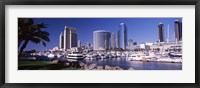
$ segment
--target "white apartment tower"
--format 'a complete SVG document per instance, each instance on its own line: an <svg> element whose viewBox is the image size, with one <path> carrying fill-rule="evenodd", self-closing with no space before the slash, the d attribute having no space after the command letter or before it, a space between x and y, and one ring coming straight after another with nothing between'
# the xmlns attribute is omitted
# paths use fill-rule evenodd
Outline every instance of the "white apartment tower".
<svg viewBox="0 0 200 88"><path fill-rule="evenodd" d="M64 31L64 36L63 40L64 44L64 48L63 46L64 50L65 50L69 49L73 47L77 47L77 36L76 29L72 27L69 27L65 26Z"/></svg>

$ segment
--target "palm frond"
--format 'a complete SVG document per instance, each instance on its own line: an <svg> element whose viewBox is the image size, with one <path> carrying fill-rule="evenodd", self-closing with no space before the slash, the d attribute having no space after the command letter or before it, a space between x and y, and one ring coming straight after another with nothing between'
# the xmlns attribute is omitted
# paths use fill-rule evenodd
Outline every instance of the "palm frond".
<svg viewBox="0 0 200 88"><path fill-rule="evenodd" d="M43 39L45 41L50 42L50 40L48 36L42 35L36 35L38 36L33 36L41 39Z"/></svg>
<svg viewBox="0 0 200 88"><path fill-rule="evenodd" d="M46 43L40 39L38 38L31 38L30 41L37 44L44 44L42 45L46 46Z"/></svg>
<svg viewBox="0 0 200 88"><path fill-rule="evenodd" d="M37 24L38 28L47 28L45 24L43 23L39 24Z"/></svg>
<svg viewBox="0 0 200 88"><path fill-rule="evenodd" d="M40 34L44 34L42 35L49 36L50 34L48 32L39 30L38 31L33 34L35 34L39 35Z"/></svg>
<svg viewBox="0 0 200 88"><path fill-rule="evenodd" d="M48 42L50 41L49 37L49 33L44 31L39 31L41 32L37 32L31 35L34 37L37 37L42 39Z"/></svg>

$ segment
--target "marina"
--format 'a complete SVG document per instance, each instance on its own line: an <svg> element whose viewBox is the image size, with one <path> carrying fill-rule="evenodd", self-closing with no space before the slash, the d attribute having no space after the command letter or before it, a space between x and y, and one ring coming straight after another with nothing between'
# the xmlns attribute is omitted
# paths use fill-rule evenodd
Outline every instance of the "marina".
<svg viewBox="0 0 200 88"><path fill-rule="evenodd" d="M58 60L72 62L79 62L87 64L95 64L98 66L107 66L105 65L114 66L118 66L126 70L130 68L133 68L137 70L182 70L182 57L180 57L181 54L178 55L180 56L173 55L175 56L170 56L170 52L167 54L161 54L150 52L149 53L145 52L135 52L129 51L121 52L117 51L117 52L112 51L112 54L110 50L110 52L95 52L83 53L85 54L78 52L69 53L57 52L52 52L54 53L48 52L42 52L34 53L30 55L24 55L24 57L34 57L38 59L39 60L44 60L49 61ZM121 55L123 56L118 56Z"/></svg>

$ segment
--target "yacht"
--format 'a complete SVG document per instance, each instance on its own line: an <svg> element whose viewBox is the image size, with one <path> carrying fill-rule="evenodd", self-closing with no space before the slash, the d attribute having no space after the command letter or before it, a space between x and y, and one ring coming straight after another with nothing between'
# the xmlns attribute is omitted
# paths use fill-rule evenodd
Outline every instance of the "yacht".
<svg viewBox="0 0 200 88"><path fill-rule="evenodd" d="M74 59L79 60L84 58L82 53L78 52L70 52L72 53L68 53L67 56L68 59Z"/></svg>
<svg viewBox="0 0 200 88"><path fill-rule="evenodd" d="M95 55L93 53L90 53L86 54L86 55L85 59L88 60L90 60L95 59Z"/></svg>
<svg viewBox="0 0 200 88"><path fill-rule="evenodd" d="M182 53L175 52L171 52L167 54L171 57L182 57Z"/></svg>
<svg viewBox="0 0 200 88"><path fill-rule="evenodd" d="M102 54L100 54L101 59L106 59L106 55Z"/></svg>
<svg viewBox="0 0 200 88"><path fill-rule="evenodd" d="M121 57L122 52L121 54L121 52L116 52L116 55L119 57Z"/></svg>
<svg viewBox="0 0 200 88"><path fill-rule="evenodd" d="M55 55L51 53L47 55L49 58L54 58L55 56Z"/></svg>
<svg viewBox="0 0 200 88"><path fill-rule="evenodd" d="M64 55L60 54L55 55L59 58L64 57Z"/></svg>
<svg viewBox="0 0 200 88"><path fill-rule="evenodd" d="M127 59L128 61L137 60L142 60L143 59L143 55L142 54L132 53L128 55Z"/></svg>

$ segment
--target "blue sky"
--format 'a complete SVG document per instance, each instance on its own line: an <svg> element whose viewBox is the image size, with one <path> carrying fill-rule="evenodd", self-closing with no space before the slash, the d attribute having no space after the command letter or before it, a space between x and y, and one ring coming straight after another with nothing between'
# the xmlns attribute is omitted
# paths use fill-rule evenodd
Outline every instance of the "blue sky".
<svg viewBox="0 0 200 88"><path fill-rule="evenodd" d="M166 36L167 32L167 26L169 23L170 35L170 40L172 40L172 36L174 36L174 20L178 20L182 21L182 18L41 18L39 19L34 19L34 22L37 23L43 23L47 24L47 28L43 29L44 30L48 32L49 32L50 36L49 36L51 41L47 43L47 45L45 48L43 45L39 44L35 44L31 42L30 41L25 49L26 50L30 50L34 49L39 50L46 50L51 49L54 47L59 46L59 37L60 33L64 31L64 26L68 26L75 27L77 30L78 38L82 43L84 46L87 42L92 43L93 43L93 31L98 30L107 30L116 34L118 29L119 29L119 24L121 23L125 23L127 27L128 31L128 39L133 39L133 41L135 41L139 43L144 42L156 42L158 39L158 25L161 21L164 25L165 33ZM167 36L164 37L167 38Z"/></svg>

